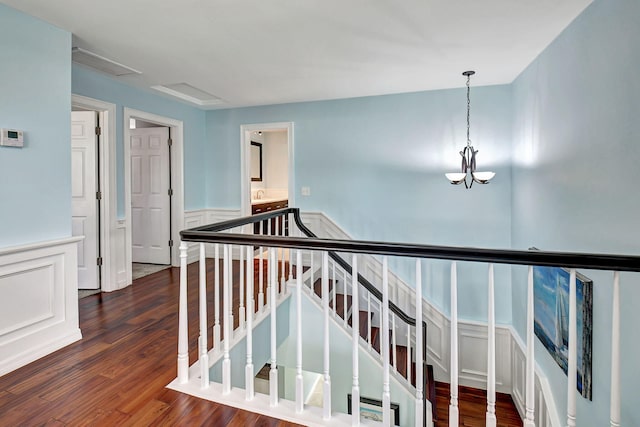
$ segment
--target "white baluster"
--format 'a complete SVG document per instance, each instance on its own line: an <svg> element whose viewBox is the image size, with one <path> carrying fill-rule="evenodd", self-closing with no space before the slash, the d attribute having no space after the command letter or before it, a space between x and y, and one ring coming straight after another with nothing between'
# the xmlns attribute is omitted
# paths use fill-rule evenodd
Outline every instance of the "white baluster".
<svg viewBox="0 0 640 427"><path fill-rule="evenodd" d="M230 246L226 243L223 248L223 314L225 317L223 323L224 332L223 333L223 357L222 372L223 394L229 394L231 390L231 363L229 355L229 345L231 338L231 331L232 325L230 303L230 289L231 285L230 281L230 264L229 260L230 256Z"/></svg>
<svg viewBox="0 0 640 427"><path fill-rule="evenodd" d="M411 329L409 324L407 324L407 339L406 366L407 366L406 373L406 377L409 382L411 382L411 348L412 350L411 343Z"/></svg>
<svg viewBox="0 0 640 427"><path fill-rule="evenodd" d="M347 309L348 289L348 282L347 275L346 271L343 271L343 323L346 328L347 326L347 320L348 316L347 313L348 307Z"/></svg>
<svg viewBox="0 0 640 427"><path fill-rule="evenodd" d="M277 257L274 248L269 248L269 289L270 291L268 304L270 304L270 309L271 349L271 367L269 375L270 391L270 406L274 407L278 405L278 374L276 356L277 358L277 338L276 334L277 328L277 319L276 315L277 301L276 297L277 285Z"/></svg>
<svg viewBox="0 0 640 427"><path fill-rule="evenodd" d="M205 244L201 242L199 246L200 251L199 256L199 338L198 342L199 346L199 359L201 379L201 388L205 389L209 387L209 371L208 348L207 325L207 303L206 280L206 265Z"/></svg>
<svg viewBox="0 0 640 427"><path fill-rule="evenodd" d="M302 255L301 250L296 250L296 257L296 318L297 322L296 341L296 413L302 413L304 408L304 385L302 373L302 273Z"/></svg>
<svg viewBox="0 0 640 427"><path fill-rule="evenodd" d="M333 261L331 262L332 268L332 302L334 314L337 314L337 301L336 294L337 290L336 273L335 262Z"/></svg>
<svg viewBox="0 0 640 427"><path fill-rule="evenodd" d="M280 254L278 249L276 249L276 260L275 264L276 272L276 280L274 283L276 287L276 294L280 294L282 291L281 287L281 283L278 278L278 270L277 272L279 262L278 262ZM278 218L273 218L273 226L275 227L273 236L278 236L280 231L279 230L279 222Z"/></svg>
<svg viewBox="0 0 640 427"><path fill-rule="evenodd" d="M280 280L281 286L281 292L286 295L287 289L286 278L285 273L286 275L285 266L286 268L285 261L285 248L280 248L281 270L281 276Z"/></svg>
<svg viewBox="0 0 640 427"><path fill-rule="evenodd" d="M239 247L239 303L239 326L240 330L244 330L245 326L245 311L244 307L245 287L245 277L244 273L245 269L244 260L244 251L242 247Z"/></svg>
<svg viewBox="0 0 640 427"><path fill-rule="evenodd" d="M180 262L181 266L180 273L179 304L178 346L177 369L179 383L184 384L189 381L189 365L188 342L188 310L187 287L187 253L188 247L186 242L182 242L179 248L180 252Z"/></svg>
<svg viewBox="0 0 640 427"><path fill-rule="evenodd" d="M488 355L487 378L487 400L486 427L495 427L497 422L495 411L495 402L496 398L495 383L495 342L496 338L495 333L495 316L494 265L489 263L488 282Z"/></svg>
<svg viewBox="0 0 640 427"><path fill-rule="evenodd" d="M611 389L610 412L610 427L620 427L620 301L619 278L619 272L614 272L612 311L612 336L611 340L612 344L611 355Z"/></svg>
<svg viewBox="0 0 640 427"><path fill-rule="evenodd" d="M353 372L352 393L352 425L357 427L360 423L360 402L359 379L359 300L358 271L357 254L353 254L352 269L352 368ZM345 310L345 318L347 317ZM346 285L346 276L345 283Z"/></svg>
<svg viewBox="0 0 640 427"><path fill-rule="evenodd" d="M534 369L535 365L534 339L534 292L533 267L529 265L528 270L527 303L527 334L526 357L526 398L525 402L526 409L525 414L524 427L535 427L535 417L534 413L535 407L535 373Z"/></svg>
<svg viewBox="0 0 640 427"><path fill-rule="evenodd" d="M381 349L383 364L383 380L382 401L383 423L384 427L393 425L391 420L390 395L390 373L389 324L389 297L388 274L388 258L383 256L382 287L383 298L382 302Z"/></svg>
<svg viewBox="0 0 640 427"><path fill-rule="evenodd" d="M247 331L246 338L246 356L245 379L246 400L249 401L253 399L254 395L254 369L252 361L252 346L253 320L255 308L254 295L254 275L253 252L253 246L247 246L247 260L251 260L247 264L247 284L246 327Z"/></svg>
<svg viewBox="0 0 640 427"><path fill-rule="evenodd" d="M265 308L264 278L263 276L264 272L263 257L264 247L260 246L259 249L259 265L258 269L259 273L259 286L258 303L259 307L258 308L261 313ZM263 225L264 221L260 221L259 226L260 234L263 234Z"/></svg>
<svg viewBox="0 0 640 427"><path fill-rule="evenodd" d="M220 293L219 260L220 260L219 253L219 244L216 243L214 247L214 307L214 321L213 332L214 348L216 351L220 351L221 336L220 315Z"/></svg>
<svg viewBox="0 0 640 427"><path fill-rule="evenodd" d="M266 295L266 309L269 309L270 305L274 300L272 299L271 290L275 285L275 280L273 280L273 272L276 267L273 265L275 264L272 260L272 254L273 248L267 248L267 275L265 297Z"/></svg>
<svg viewBox="0 0 640 427"><path fill-rule="evenodd" d="M423 365L424 358L423 351L422 298L422 284L421 263L421 259L416 259L416 320L415 326L416 330L416 385L415 408L415 427L423 427L424 421L424 416ZM431 426L429 417L426 425Z"/></svg>
<svg viewBox="0 0 640 427"><path fill-rule="evenodd" d="M458 427L459 422L458 395L458 334L457 295L457 266L454 260L451 265L451 347L451 355L450 370L451 378L450 395L449 418L449 427Z"/></svg>
<svg viewBox="0 0 640 427"><path fill-rule="evenodd" d="M367 323L368 327L367 334L367 340L369 349L371 349L372 345L372 340L371 333L372 329L371 302L371 296L370 292L367 292Z"/></svg>
<svg viewBox="0 0 640 427"><path fill-rule="evenodd" d="M230 322L229 324L230 328L229 340L233 337L235 329L234 326L233 300L233 246L229 244L229 255L226 259L229 277L228 280L229 285L228 286L228 306ZM227 335L225 335L226 340Z"/></svg>
<svg viewBox="0 0 640 427"><path fill-rule="evenodd" d="M291 249L288 250L289 258L289 271L288 280L291 281L293 280L293 250ZM287 236L291 234L288 231ZM289 224L292 224L291 220L290 222L289 220ZM290 214L288 214L288 217L290 217Z"/></svg>
<svg viewBox="0 0 640 427"><path fill-rule="evenodd" d="M567 426L572 427L576 426L577 372L577 332L576 293L576 270L571 268L570 273L569 317L569 332L568 355L568 368L567 372L568 378L567 417Z"/></svg>
<svg viewBox="0 0 640 427"><path fill-rule="evenodd" d="M310 251L310 272L311 270L310 279L311 277L310 286L313 294L314 291L315 292L314 270L314 252L312 251Z"/></svg>
<svg viewBox="0 0 640 427"><path fill-rule="evenodd" d="M392 323L391 328L392 350L392 365L395 371L397 372L397 352L396 337L397 333L395 316L392 312L391 315Z"/></svg>
<svg viewBox="0 0 640 427"><path fill-rule="evenodd" d="M331 417L331 393L330 370L330 342L329 319L329 297L328 278L329 274L328 263L328 254L325 250L322 254L322 276L321 280L322 288L322 302L324 313L323 323L324 325L324 354L323 373L324 377L323 388L323 419L328 421Z"/></svg>

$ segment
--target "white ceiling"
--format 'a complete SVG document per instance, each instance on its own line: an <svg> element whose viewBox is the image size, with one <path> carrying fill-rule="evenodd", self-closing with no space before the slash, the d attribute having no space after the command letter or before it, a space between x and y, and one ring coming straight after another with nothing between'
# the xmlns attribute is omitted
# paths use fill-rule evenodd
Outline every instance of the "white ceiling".
<svg viewBox="0 0 640 427"><path fill-rule="evenodd" d="M464 86L463 71L470 69L478 71L472 79L473 86L509 83L593 0L220 0L0 0L4 3L74 33L73 44L138 70L143 74L118 77L123 82L148 89L155 85L186 83L221 98L225 102L212 109L420 91Z"/></svg>

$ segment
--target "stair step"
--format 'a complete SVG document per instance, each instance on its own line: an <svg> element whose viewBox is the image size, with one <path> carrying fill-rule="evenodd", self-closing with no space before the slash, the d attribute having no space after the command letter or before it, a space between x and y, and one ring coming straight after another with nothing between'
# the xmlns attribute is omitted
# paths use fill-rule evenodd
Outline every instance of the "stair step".
<svg viewBox="0 0 640 427"><path fill-rule="evenodd" d="M344 311L345 307L344 303L345 298L343 294L336 294L336 312L343 320L345 317ZM346 302L346 308L347 314L351 307L352 299L352 295L347 295ZM333 310L333 300L329 304Z"/></svg>
<svg viewBox="0 0 640 427"><path fill-rule="evenodd" d="M317 278L314 283L314 291L317 296L322 297L322 280L321 278ZM328 282L328 287L330 294L329 296L331 300L332 295L333 285L333 280L329 279Z"/></svg>
<svg viewBox="0 0 640 427"><path fill-rule="evenodd" d="M371 327L371 347L378 353L380 353L381 333L380 328L375 326L370 326L370 321L374 314L359 310L359 332L361 337L367 342L369 329ZM436 403L435 394L435 383L433 375L433 365L427 365L424 374L427 386L424 391L426 396L432 404L435 413L435 407ZM396 345L396 370L403 377L407 378L407 347L402 345ZM336 293L336 311L340 317L344 319L344 300L345 296L341 293ZM413 348L410 359L411 361L411 377L409 380L414 387L416 386L416 364L413 360ZM319 277L314 283L314 291L320 298L322 295L322 281ZM393 364L393 360L392 329L389 332L389 341L390 363ZM330 301L329 305L333 310L333 280L329 280ZM346 307L348 313L352 305L352 295L347 295ZM352 316L349 316L348 325L352 326Z"/></svg>

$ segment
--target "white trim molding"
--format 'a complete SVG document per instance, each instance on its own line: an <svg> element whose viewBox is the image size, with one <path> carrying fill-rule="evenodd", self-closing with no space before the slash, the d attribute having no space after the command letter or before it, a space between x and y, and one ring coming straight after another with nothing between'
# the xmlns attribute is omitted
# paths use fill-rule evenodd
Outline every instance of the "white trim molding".
<svg viewBox="0 0 640 427"><path fill-rule="evenodd" d="M82 338L79 326L77 276L77 246L82 237L72 237L58 240L0 249L0 329L0 376L12 371Z"/></svg>

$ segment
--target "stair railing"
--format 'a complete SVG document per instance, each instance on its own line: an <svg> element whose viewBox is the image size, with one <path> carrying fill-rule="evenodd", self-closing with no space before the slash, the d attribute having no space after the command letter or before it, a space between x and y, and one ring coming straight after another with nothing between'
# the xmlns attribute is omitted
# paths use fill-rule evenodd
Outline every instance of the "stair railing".
<svg viewBox="0 0 640 427"><path fill-rule="evenodd" d="M405 377L410 384L412 383L411 370L412 366L411 327L422 330L420 339L416 338L416 367L420 366L420 373L416 372L418 378L422 378L420 387L416 387L420 392L422 399L429 400L431 404L430 408L422 402L423 418L425 425L433 418L436 406L435 391L435 384L433 380L428 378L429 371L426 359L427 351L427 325L425 321L421 320L421 328L417 327L417 319L423 319L421 315L411 317L390 300L387 309L392 313L391 340L391 365L397 371L398 362L397 355L397 332L400 327L396 327L395 321L396 317L407 326L407 355ZM383 293L368 280L356 271L355 274L351 264L334 251L327 251L329 258L343 270L349 276L357 278L353 283L352 292L357 292L357 285L364 287L370 296L373 296L383 307ZM297 227L306 237L313 238L319 237L303 223L298 211L292 214ZM347 322L346 305L346 291L343 299L344 321ZM369 331L371 330L371 310L369 307L368 311ZM337 309L337 303L334 292L333 298L334 302L334 313ZM334 281L333 291L336 292L335 279L335 267L333 267ZM367 337L370 348L372 344L370 332ZM383 272L383 281L388 277L388 272ZM419 264L417 277L421 277ZM381 347L380 353L383 358L384 354ZM352 329L358 330L355 324ZM358 261L354 255L354 263ZM380 328L384 331L390 328ZM416 311L420 304L416 304ZM353 311L358 311L356 306Z"/></svg>
<svg viewBox="0 0 640 427"><path fill-rule="evenodd" d="M457 396L458 381L457 302L457 261L482 262L488 264L488 309L487 426L495 426L495 357L494 264L528 265L527 286L527 321L524 427L535 427L534 406L535 361L534 357L533 266L560 267L570 269L569 290L568 380L566 426L576 426L577 371L576 324L576 268L613 271L610 418L612 427L620 424L620 272L640 272L640 256L490 249L440 246L293 236L243 234L236 232L249 224L266 221L280 223L292 215L300 228L299 209L289 208L182 231L180 289L179 298L178 383L190 383L188 326L187 319L187 241L200 243L200 264L206 265L204 244L214 244L216 248L215 268L218 269L217 246L223 244L223 289L224 342L222 371L222 395L231 394L229 342L233 337L230 303L233 291L230 286L232 248L236 245L248 260L254 258L254 247L267 248L268 272L266 303L270 310L271 324L271 374L270 407L278 407L277 386L273 374L276 369L275 338L276 305L288 292L286 283L278 282L277 271L285 265L284 251L276 252L275 248L297 249L295 285L298 298L297 312L300 317L299 297L301 292L303 271L300 250L322 251L322 276L324 319L325 362L328 360L328 262L330 252L350 253L354 255L353 263L342 266L347 272L350 267L354 285L352 291L357 293L361 277L358 271L358 254L381 255L383 265L382 296L382 354L384 359L382 400L384 425L391 425L389 382L388 313L393 310L389 298L387 256L410 257L416 259L416 296L421 303L421 283L420 260L425 259L451 260L451 395L449 409L449 426L457 426L459 418ZM207 322L201 318L206 315L206 279L200 278L200 309L199 365L207 366ZM253 290L254 274L247 274L247 319L250 315L257 322L261 321L260 313L254 313ZM329 363L325 363L324 380L326 396L322 416L326 419L331 418ZM423 402L418 388L416 392L415 426L423 426L423 413L418 409ZM423 338L424 330L419 302L416 306L416 329L423 333L416 333L416 341ZM353 390L357 390L358 365L357 356L358 348L353 349L354 383ZM200 389L209 388L208 370L201 368ZM292 250L289 254L289 281L292 281ZM304 405L296 400L296 413L305 410ZM247 366L251 363L251 349L248 341ZM247 390L245 399L249 401L256 397ZM351 423L358 426L359 418L354 415ZM354 414L358 413L357 406L359 401L354 399ZM300 340L298 335L297 353L301 353ZM296 390L297 399L301 397L300 390ZM248 263L248 269L253 269L253 263ZM421 343L417 347L418 352L423 348ZM341 260L332 258L340 266ZM247 368L247 375L254 372ZM298 356L298 368L302 360Z"/></svg>

